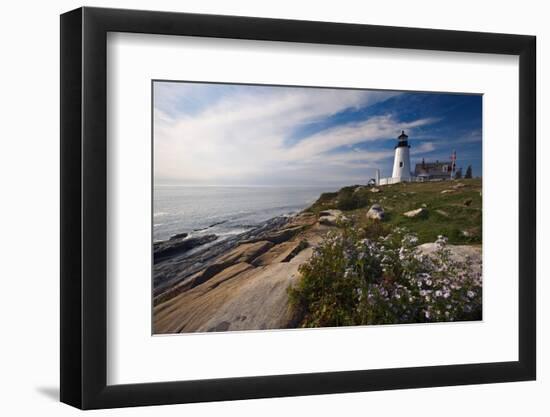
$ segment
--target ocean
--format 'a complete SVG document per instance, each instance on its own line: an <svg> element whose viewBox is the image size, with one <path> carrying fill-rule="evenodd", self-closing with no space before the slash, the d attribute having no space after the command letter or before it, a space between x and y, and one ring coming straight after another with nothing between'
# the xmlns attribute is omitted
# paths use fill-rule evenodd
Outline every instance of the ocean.
<svg viewBox="0 0 550 417"><path fill-rule="evenodd" d="M313 186L178 186L156 185L154 189L153 234L154 241L165 240L176 234L185 232L193 236L204 234L216 234L221 239L247 231L274 217L293 214L305 209L317 200L321 193L326 192L337 191L339 187Z"/></svg>

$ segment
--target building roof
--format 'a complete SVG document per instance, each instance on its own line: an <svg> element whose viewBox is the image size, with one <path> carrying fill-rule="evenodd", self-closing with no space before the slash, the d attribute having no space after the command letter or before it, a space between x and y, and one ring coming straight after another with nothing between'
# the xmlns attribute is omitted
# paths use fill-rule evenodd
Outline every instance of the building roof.
<svg viewBox="0 0 550 417"><path fill-rule="evenodd" d="M422 162L415 165L415 176L432 176L436 175L441 176L446 176L451 174L451 162L442 162L438 161L434 162L425 162L423 159Z"/></svg>

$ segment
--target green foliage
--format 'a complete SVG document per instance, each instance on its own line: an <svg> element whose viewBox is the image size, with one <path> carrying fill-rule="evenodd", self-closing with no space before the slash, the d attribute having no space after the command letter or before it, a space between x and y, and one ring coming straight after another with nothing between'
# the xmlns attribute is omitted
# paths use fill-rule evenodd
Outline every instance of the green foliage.
<svg viewBox="0 0 550 417"><path fill-rule="evenodd" d="M318 327L470 320L481 320L481 277L469 270L468 265L453 261L446 246L446 238L440 236L437 241L438 249L434 256L421 255L416 248L417 236L399 228L384 236L384 229L374 222L365 228L347 227L337 233L330 233L316 249L311 259L300 267L302 278L296 286L289 288L289 299L301 321L302 327Z"/></svg>
<svg viewBox="0 0 550 417"><path fill-rule="evenodd" d="M321 211L328 209L335 208L335 203L339 192L326 192L321 194L317 201L310 207L306 211L312 212L317 214Z"/></svg>
<svg viewBox="0 0 550 417"><path fill-rule="evenodd" d="M325 192L327 193L322 193L318 200L319 203L321 204L331 202L338 196L338 192Z"/></svg>
<svg viewBox="0 0 550 417"><path fill-rule="evenodd" d="M338 193L337 198L336 208L344 211L348 211L353 210L364 207L368 206L368 197L366 193L366 189L358 187L359 188L351 187L346 187L341 189Z"/></svg>
<svg viewBox="0 0 550 417"><path fill-rule="evenodd" d="M367 187L357 186L351 186L343 188L337 192L322 193L319 199L307 210L318 214L321 211L329 209L337 209L345 211L350 211L366 207L369 203L368 193L369 189Z"/></svg>
<svg viewBox="0 0 550 417"><path fill-rule="evenodd" d="M472 177L472 169L471 165L468 165L464 178L467 179L471 179Z"/></svg>

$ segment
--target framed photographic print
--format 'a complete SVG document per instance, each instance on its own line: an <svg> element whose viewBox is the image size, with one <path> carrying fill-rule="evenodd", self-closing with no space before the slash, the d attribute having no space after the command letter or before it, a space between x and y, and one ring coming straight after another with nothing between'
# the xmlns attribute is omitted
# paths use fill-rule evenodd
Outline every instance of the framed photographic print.
<svg viewBox="0 0 550 417"><path fill-rule="evenodd" d="M61 15L61 401L85 409L531 380L536 376L535 257L535 38L530 36L145 11L82 8Z"/></svg>

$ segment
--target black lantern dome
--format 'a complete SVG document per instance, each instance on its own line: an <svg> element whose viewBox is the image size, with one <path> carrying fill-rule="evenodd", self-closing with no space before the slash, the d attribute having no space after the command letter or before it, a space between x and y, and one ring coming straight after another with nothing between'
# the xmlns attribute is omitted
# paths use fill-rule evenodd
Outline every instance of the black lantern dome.
<svg viewBox="0 0 550 417"><path fill-rule="evenodd" d="M401 135L398 138L399 141L397 145L396 144L396 148L401 147L408 147L408 135L405 134L403 130L402 131Z"/></svg>

